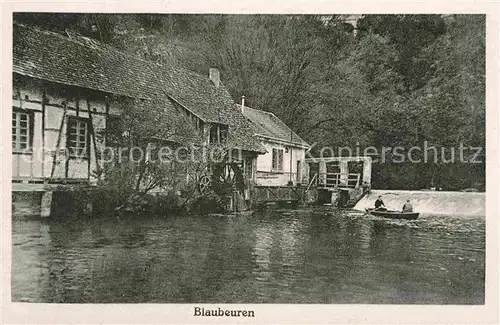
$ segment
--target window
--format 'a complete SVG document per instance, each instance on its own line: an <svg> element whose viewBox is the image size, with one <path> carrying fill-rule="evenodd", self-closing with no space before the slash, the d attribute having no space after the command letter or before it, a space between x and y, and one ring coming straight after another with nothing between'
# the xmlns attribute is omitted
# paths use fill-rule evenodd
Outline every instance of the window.
<svg viewBox="0 0 500 325"><path fill-rule="evenodd" d="M277 171L283 171L283 149L273 149L272 154L272 170Z"/></svg>
<svg viewBox="0 0 500 325"><path fill-rule="evenodd" d="M228 126L226 125L219 125L219 138L221 143L226 141L228 137Z"/></svg>
<svg viewBox="0 0 500 325"><path fill-rule="evenodd" d="M246 178L250 178L252 175L253 159L250 157L245 157L244 162L244 174Z"/></svg>
<svg viewBox="0 0 500 325"><path fill-rule="evenodd" d="M228 136L228 125L213 123L210 128L209 143L212 144L218 144L222 143L226 141Z"/></svg>
<svg viewBox="0 0 500 325"><path fill-rule="evenodd" d="M88 151L89 147L88 144L89 140L88 123L87 119L69 117L68 122L68 147L70 156L84 157L88 157Z"/></svg>
<svg viewBox="0 0 500 325"><path fill-rule="evenodd" d="M218 129L217 124L212 124L214 125L211 125L210 129L209 142L210 144L214 144L219 143L218 138Z"/></svg>
<svg viewBox="0 0 500 325"><path fill-rule="evenodd" d="M31 149L32 138L33 124L33 117L32 113L24 111L13 111L12 116L12 147L14 152L24 150Z"/></svg>

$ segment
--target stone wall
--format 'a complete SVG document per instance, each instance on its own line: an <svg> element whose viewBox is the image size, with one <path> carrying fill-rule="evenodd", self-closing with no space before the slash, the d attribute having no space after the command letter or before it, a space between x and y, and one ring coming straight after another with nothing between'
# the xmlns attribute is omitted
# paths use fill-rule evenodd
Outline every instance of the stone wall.
<svg viewBox="0 0 500 325"><path fill-rule="evenodd" d="M41 201L42 196L43 192L38 191L36 192L12 192L12 217L40 217Z"/></svg>

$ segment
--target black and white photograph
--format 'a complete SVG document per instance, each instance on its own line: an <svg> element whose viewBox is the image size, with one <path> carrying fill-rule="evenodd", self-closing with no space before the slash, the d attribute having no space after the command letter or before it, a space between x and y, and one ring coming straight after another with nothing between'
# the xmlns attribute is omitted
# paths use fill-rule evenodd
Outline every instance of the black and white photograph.
<svg viewBox="0 0 500 325"><path fill-rule="evenodd" d="M3 123L11 116L11 147L5 140L3 165L9 174L9 207L3 207L2 222L8 219L10 236L10 270L10 302L28 308L39 305L187 304L189 311L183 316L194 322L258 322L260 305L306 305L463 306L484 307L487 302L487 283L497 284L498 270L487 279L487 219L499 215L488 215L486 196L499 186L487 187L487 149L487 14L481 13L261 13L94 12L91 8L86 12L56 11L46 12L20 11L12 12L11 84L1 84L12 91Z"/></svg>

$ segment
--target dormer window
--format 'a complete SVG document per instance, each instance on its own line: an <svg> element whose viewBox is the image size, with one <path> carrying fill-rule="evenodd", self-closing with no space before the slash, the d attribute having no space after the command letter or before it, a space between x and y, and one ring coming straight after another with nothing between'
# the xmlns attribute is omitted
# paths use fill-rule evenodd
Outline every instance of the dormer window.
<svg viewBox="0 0 500 325"><path fill-rule="evenodd" d="M223 124L213 123L210 128L210 132L209 141L210 144L218 144L223 143L227 140L228 134L228 125Z"/></svg>

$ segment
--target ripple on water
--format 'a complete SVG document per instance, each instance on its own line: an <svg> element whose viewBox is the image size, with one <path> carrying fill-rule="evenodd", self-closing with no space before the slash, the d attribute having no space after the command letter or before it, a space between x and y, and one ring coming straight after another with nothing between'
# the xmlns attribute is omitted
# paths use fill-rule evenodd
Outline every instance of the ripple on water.
<svg viewBox="0 0 500 325"><path fill-rule="evenodd" d="M256 212L250 215L179 218L145 221L130 220L93 222L81 220L72 225L55 222L49 224L41 231L39 226L19 220L13 221L13 253L12 292L14 301L48 302L53 301L78 302L204 302L331 303L482 303L484 299L484 218L423 215L415 221L395 220L367 216L361 212L320 207L312 209L288 210Z"/></svg>

